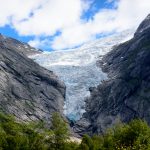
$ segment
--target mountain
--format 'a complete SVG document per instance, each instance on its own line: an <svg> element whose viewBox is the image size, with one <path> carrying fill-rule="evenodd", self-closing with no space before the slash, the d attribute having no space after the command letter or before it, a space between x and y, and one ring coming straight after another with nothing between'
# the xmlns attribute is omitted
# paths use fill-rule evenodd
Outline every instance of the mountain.
<svg viewBox="0 0 150 150"><path fill-rule="evenodd" d="M18 120L26 121L39 120L43 119L49 122L49 119L52 112L57 111L62 113L63 109L63 105L65 97L65 86L63 82L59 80L59 78L51 71L49 71L40 66L32 60L27 57L26 55L36 54L41 53L27 44L17 41L17 40L0 35L0 110L7 113L15 115Z"/></svg>
<svg viewBox="0 0 150 150"><path fill-rule="evenodd" d="M97 86L103 80L107 79L107 74L102 71L101 68L98 67L96 63L98 59L102 58L102 56L111 50L113 46L128 39L133 36L133 30L129 30L113 35L108 36L110 37L105 37L86 44L78 48L69 50L65 50L48 52L41 53L36 55L32 55L30 58L34 59L35 61L44 67L55 72L59 77L62 81L63 80L66 86L66 98L64 110L65 115L71 120L79 120L84 112L85 112L85 104L84 99L85 101L86 97L90 96L89 88L92 86L93 87Z"/></svg>
<svg viewBox="0 0 150 150"><path fill-rule="evenodd" d="M0 34L0 44L1 44L6 48L10 49L14 49L20 53L21 53L28 56L28 55L32 55L39 54L43 51L42 50L34 48L35 47L32 47L28 44L17 40L13 38L4 36L5 35Z"/></svg>
<svg viewBox="0 0 150 150"><path fill-rule="evenodd" d="M95 88L92 88L91 92L91 96L86 100L86 112L83 116L81 120L77 123L76 128L78 132L88 132L91 134L96 133L100 133L104 132L107 128L111 126L120 120L123 122L128 122L133 119L138 118L145 119L150 125L150 15L148 15L144 21L140 25L135 33L133 38L130 40L113 48L114 49L107 54L102 58L103 59L98 61L98 65L101 67L104 72L108 74L108 79L104 81ZM81 131L83 125L85 126L84 121L88 121L85 131Z"/></svg>

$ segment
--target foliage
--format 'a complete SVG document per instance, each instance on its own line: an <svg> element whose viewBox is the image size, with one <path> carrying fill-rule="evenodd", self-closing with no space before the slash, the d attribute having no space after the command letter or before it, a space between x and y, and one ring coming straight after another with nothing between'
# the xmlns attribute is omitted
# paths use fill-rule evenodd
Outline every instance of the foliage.
<svg viewBox="0 0 150 150"><path fill-rule="evenodd" d="M94 148L93 142L91 138L87 135L84 135L82 139L82 141L80 145L81 149L84 149L85 148L85 149L89 150L93 150ZM84 147L84 148L83 148L83 147Z"/></svg>
<svg viewBox="0 0 150 150"><path fill-rule="evenodd" d="M53 134L51 137L49 142L51 143L51 148L56 149L54 150L59 150L64 149L65 145L65 144L69 138L69 135L67 123L64 120L59 114L60 113L53 113L52 118L52 127L51 127Z"/></svg>
<svg viewBox="0 0 150 150"><path fill-rule="evenodd" d="M84 140L84 145L88 146L89 147L86 149L92 150L150 150L150 128L146 122L141 120L134 120L127 124L119 124L110 129L102 136L94 136L90 139L92 139L92 143L84 139L84 136L81 144L82 144ZM92 148L91 146L92 144Z"/></svg>
<svg viewBox="0 0 150 150"><path fill-rule="evenodd" d="M120 123L116 125L112 128L108 130L105 134L101 135L95 135L91 137L87 135L84 135L81 143L77 143L69 141L69 134L67 125L63 118L57 113L52 114L52 124L51 129L46 129L43 124L43 122L37 123L33 122L29 124L22 123L18 122L11 116L0 113L0 150L150 150L150 128L146 122L141 120L134 120L127 124Z"/></svg>
<svg viewBox="0 0 150 150"><path fill-rule="evenodd" d="M0 149L9 150L21 150L19 149L26 150L40 150L45 149L45 145L43 141L44 140L44 136L41 132L41 134L35 131L35 129L29 125L27 125L23 123L16 122L14 118L11 116L5 115L1 113L0 114Z"/></svg>

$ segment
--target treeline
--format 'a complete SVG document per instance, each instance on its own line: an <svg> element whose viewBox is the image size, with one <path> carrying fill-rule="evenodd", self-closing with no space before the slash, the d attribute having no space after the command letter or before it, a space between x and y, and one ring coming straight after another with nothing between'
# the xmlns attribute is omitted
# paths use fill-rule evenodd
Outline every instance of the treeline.
<svg viewBox="0 0 150 150"><path fill-rule="evenodd" d="M57 112L52 115L52 124L51 129L45 129L43 122L37 123L31 122L33 123L27 124L18 122L11 116L0 113L0 150L150 150L150 128L147 123L141 120L134 120L127 124L120 123L116 125L112 128L107 131L104 135L95 135L91 137L84 135L82 139L81 143L71 142L69 139L69 131L66 123L63 119Z"/></svg>

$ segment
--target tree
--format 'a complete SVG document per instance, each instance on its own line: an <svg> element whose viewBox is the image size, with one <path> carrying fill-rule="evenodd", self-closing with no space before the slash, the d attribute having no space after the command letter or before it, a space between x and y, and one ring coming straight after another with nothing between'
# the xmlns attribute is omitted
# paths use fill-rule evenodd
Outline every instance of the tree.
<svg viewBox="0 0 150 150"><path fill-rule="evenodd" d="M85 145L83 146L87 145L85 146L88 147L89 150L93 150L94 148L92 139L87 135L84 135L82 139L81 145Z"/></svg>
<svg viewBox="0 0 150 150"><path fill-rule="evenodd" d="M34 128L28 124L24 124L26 123L16 121L14 117L1 113L0 114L0 150L46 150L47 148L47 146L45 142L45 135L41 134L43 133L38 132L38 128Z"/></svg>
<svg viewBox="0 0 150 150"><path fill-rule="evenodd" d="M65 144L65 143L69 137L69 132L67 124L64 120L59 114L60 113L53 113L52 116L52 128L53 134L52 141L53 139L52 143L52 147L56 150L60 150L63 149L63 148Z"/></svg>

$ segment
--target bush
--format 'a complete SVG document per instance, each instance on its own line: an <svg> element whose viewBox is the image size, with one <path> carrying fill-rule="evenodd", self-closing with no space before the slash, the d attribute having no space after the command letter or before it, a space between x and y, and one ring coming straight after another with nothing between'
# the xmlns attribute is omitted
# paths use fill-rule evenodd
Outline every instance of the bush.
<svg viewBox="0 0 150 150"><path fill-rule="evenodd" d="M88 148L88 150L93 150L94 148L93 142L91 138L87 135L84 135L82 139L81 146L85 147L89 147ZM87 148L86 148L86 149L87 149Z"/></svg>
<svg viewBox="0 0 150 150"><path fill-rule="evenodd" d="M110 129L102 136L98 136L92 137L93 145L94 150L150 150L150 128L146 122L141 120L134 120L127 124L119 124ZM88 141L87 143L89 143Z"/></svg>
<svg viewBox="0 0 150 150"><path fill-rule="evenodd" d="M51 129L45 129L43 123L43 122L38 123L34 122L27 124L19 122L17 122L14 118L14 117L1 113L0 114L0 150L65 150L75 150L78 145L76 143L67 141L69 137L68 127L66 122L63 119L58 113L54 113L52 116L52 124Z"/></svg>
<svg viewBox="0 0 150 150"><path fill-rule="evenodd" d="M125 124L121 123L108 130L104 135L95 135L92 137L87 136L89 135L84 135L80 144L73 142L69 142L69 134L67 125L63 118L57 113L52 114L52 130L44 128L43 123L33 123L28 124L16 122L12 116L5 115L0 112L0 150L150 150L150 128L146 122L141 120L132 120L129 124Z"/></svg>
<svg viewBox="0 0 150 150"><path fill-rule="evenodd" d="M69 135L67 123L64 120L59 114L60 113L53 113L52 118L52 128L51 126L52 131L52 135L50 139L51 147L52 148L56 150L61 150L61 149L63 150L65 145L65 144L69 138Z"/></svg>
<svg viewBox="0 0 150 150"><path fill-rule="evenodd" d="M14 118L11 116L5 115L1 113L0 114L0 149L9 150L38 150L38 149L40 150L44 149L45 146L43 142L44 140L44 136L36 131L29 125L27 125L23 123L16 122Z"/></svg>

